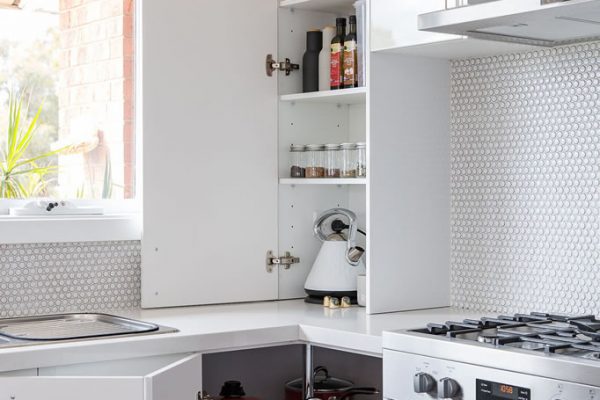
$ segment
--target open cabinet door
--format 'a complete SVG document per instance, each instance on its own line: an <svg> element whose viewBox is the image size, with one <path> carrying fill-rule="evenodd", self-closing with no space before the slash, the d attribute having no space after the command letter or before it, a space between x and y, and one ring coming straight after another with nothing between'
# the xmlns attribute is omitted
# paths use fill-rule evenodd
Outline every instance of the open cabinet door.
<svg viewBox="0 0 600 400"><path fill-rule="evenodd" d="M264 60L267 54L277 55L277 0L171 0L167 1L142 1L141 20L143 86L139 92L143 97L143 177L144 229L142 247L142 306L157 307L266 300L278 298L278 268L267 273L265 261L267 250L277 253L277 78L266 76Z"/></svg>

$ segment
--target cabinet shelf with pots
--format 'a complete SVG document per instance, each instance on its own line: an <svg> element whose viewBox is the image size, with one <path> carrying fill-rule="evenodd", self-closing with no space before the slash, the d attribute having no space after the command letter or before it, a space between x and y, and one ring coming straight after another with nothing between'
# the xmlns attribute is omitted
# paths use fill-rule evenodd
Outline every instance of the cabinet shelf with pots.
<svg viewBox="0 0 600 400"><path fill-rule="evenodd" d="M366 185L366 178L280 178L279 183L283 185Z"/></svg>

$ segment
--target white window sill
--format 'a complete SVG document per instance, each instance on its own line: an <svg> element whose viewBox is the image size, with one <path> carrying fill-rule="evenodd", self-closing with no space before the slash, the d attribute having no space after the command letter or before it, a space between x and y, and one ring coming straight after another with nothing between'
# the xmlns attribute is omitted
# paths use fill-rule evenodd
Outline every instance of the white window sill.
<svg viewBox="0 0 600 400"><path fill-rule="evenodd" d="M137 214L111 214L113 215L90 216L54 216L32 217L0 216L0 244L33 243L78 242L137 240L141 240L141 216Z"/></svg>

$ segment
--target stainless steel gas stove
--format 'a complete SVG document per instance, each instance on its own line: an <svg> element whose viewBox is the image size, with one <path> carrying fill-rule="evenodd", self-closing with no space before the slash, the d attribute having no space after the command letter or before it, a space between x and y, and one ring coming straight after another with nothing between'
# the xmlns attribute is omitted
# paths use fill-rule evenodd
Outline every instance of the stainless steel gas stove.
<svg viewBox="0 0 600 400"><path fill-rule="evenodd" d="M396 400L439 399L476 400L600 400L600 321L592 315L575 316L533 313L441 323L431 323L420 329L384 333L384 398Z"/></svg>

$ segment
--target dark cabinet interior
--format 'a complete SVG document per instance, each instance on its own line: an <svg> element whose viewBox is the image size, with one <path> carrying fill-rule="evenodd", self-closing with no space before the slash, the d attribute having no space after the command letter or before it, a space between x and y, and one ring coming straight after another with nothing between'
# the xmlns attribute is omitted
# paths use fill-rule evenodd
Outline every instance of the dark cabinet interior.
<svg viewBox="0 0 600 400"><path fill-rule="evenodd" d="M290 381L302 377L304 369L304 355L303 344L264 348L207 354L203 355L203 389L217 399L224 381L231 380L241 381L245 392L248 397L271 400L285 399L285 384ZM314 347L314 366L324 366L332 377L341 378L353 382L356 387L371 386L382 390L382 362L381 358L344 352L325 348ZM363 399L381 400L381 394L372 396L355 396L356 400Z"/></svg>

